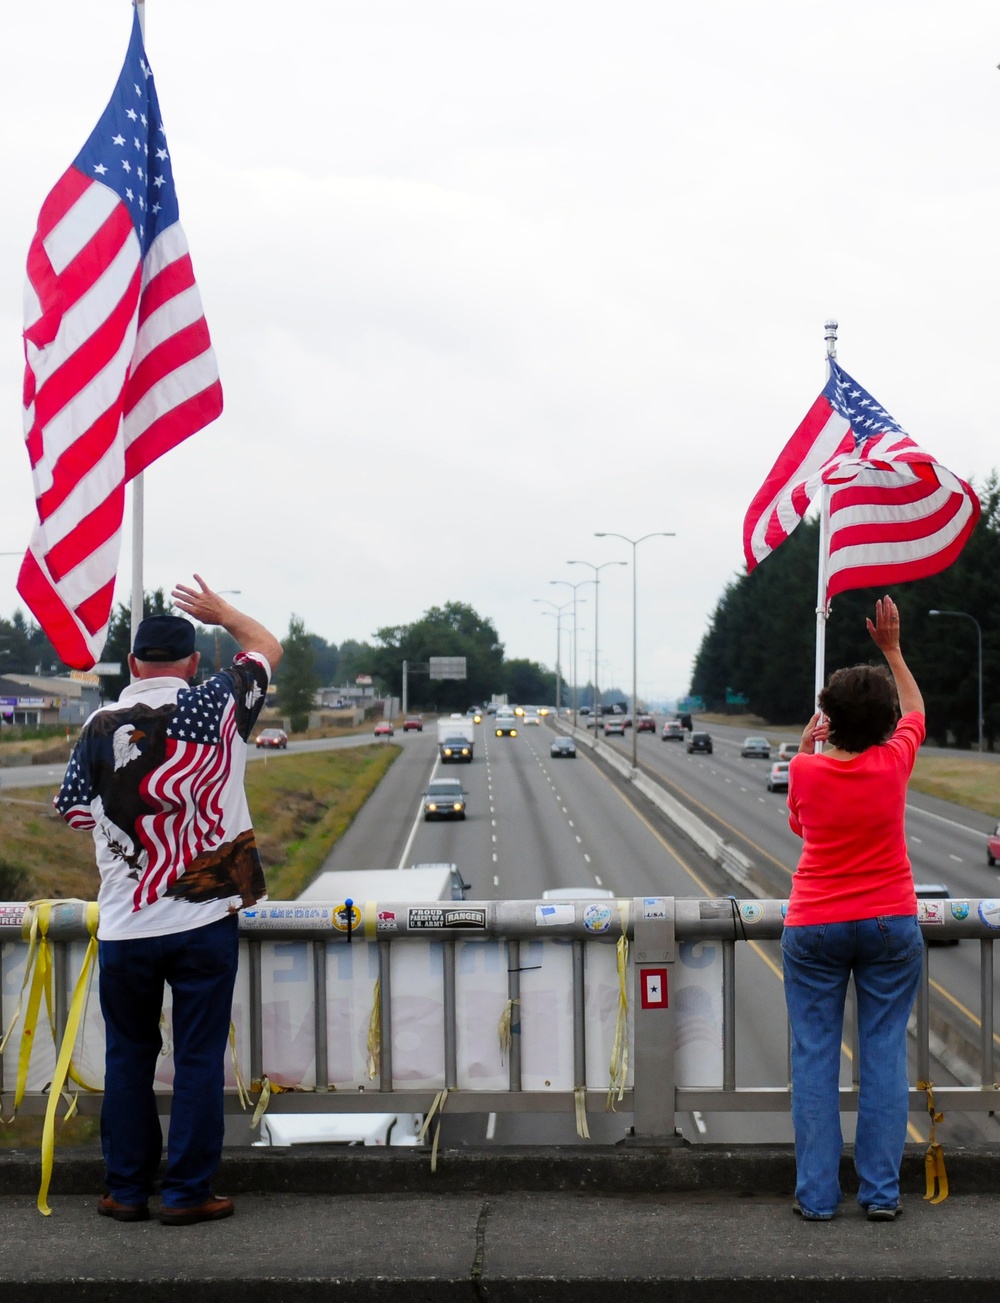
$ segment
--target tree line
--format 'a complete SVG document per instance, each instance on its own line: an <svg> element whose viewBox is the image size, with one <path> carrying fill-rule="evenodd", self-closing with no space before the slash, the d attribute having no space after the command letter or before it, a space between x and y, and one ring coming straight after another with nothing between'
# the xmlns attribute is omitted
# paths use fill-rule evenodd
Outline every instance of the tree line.
<svg viewBox="0 0 1000 1303"><path fill-rule="evenodd" d="M727 695L742 694L749 700L746 709L776 725L803 725L813 711L818 521L803 521L785 542L751 573L737 576L727 586L713 612L695 660L691 688L709 710L726 710ZM950 740L963 747L978 743L978 634L971 618L928 615L929 610L961 612L977 621L982 629L984 732L991 750L1000 736L1000 481L994 471L979 494L983 515L957 560L940 574L898 586L891 594L900 608L904 652L926 700L928 735L941 745ZM826 635L826 675L838 667L881 659L866 631L865 620L883 591L865 588L842 593L832 601Z"/></svg>
<svg viewBox="0 0 1000 1303"><path fill-rule="evenodd" d="M284 656L275 676L278 706L294 720L293 727L303 727L318 688L351 686L360 674L371 676L377 692L402 698L403 661L408 665L407 703L415 710L440 711L462 709L505 692L513 702L552 703L555 699L556 673L529 658L508 658L493 622L462 602L450 602L430 608L417 622L378 628L371 642L346 639L338 645L308 630L302 618L293 613L283 643ZM41 628L18 610L10 621L0 617L0 673L58 673L66 671ZM113 610L102 660L120 666L120 673L102 678L104 699L115 699L129 681L127 659L131 644L131 609L121 602ZM234 640L222 629L196 627L196 649L200 652L202 674L229 664L238 649ZM430 658L457 655L466 659L466 680L434 680L428 674ZM145 593L143 616L171 613L174 609L162 588Z"/></svg>

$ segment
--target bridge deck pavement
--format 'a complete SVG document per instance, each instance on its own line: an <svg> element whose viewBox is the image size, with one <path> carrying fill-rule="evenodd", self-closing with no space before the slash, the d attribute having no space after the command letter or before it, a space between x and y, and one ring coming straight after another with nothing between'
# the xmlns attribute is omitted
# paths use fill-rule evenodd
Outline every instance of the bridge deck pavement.
<svg viewBox="0 0 1000 1303"><path fill-rule="evenodd" d="M793 1160L787 1147L448 1152L441 1155L437 1174L430 1174L428 1154L411 1150L285 1151L227 1150L216 1186L238 1200L234 1218L185 1228L119 1223L95 1216L101 1169L93 1155L59 1152L49 1219L35 1211L36 1154L0 1152L0 1297L5 1301L150 1302L211 1299L215 1303L296 1303L317 1300L480 1300L524 1303L669 1300L673 1303L733 1303L766 1299L774 1303L995 1301L1000 1273L1000 1149L963 1150L947 1155L952 1194L936 1207L923 1199L922 1153L908 1153L904 1166L904 1215L893 1223L868 1223L850 1195L832 1223L806 1223L791 1213Z"/></svg>

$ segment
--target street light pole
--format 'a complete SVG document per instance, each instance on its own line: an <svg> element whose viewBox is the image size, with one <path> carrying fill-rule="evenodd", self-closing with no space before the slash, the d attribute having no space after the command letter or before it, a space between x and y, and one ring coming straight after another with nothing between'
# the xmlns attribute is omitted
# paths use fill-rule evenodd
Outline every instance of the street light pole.
<svg viewBox="0 0 1000 1303"><path fill-rule="evenodd" d="M982 631L979 621L973 616L965 612L932 609L927 613L931 616L950 616L970 619L975 625L977 630L978 648L978 743L980 753L984 752L984 732Z"/></svg>
<svg viewBox="0 0 1000 1303"><path fill-rule="evenodd" d="M598 735L598 723L600 715L599 700L598 677L599 673L598 669L599 591L599 571L610 565L628 565L625 561L612 561L596 564L580 560L570 560L567 564L581 564L589 567L594 571L595 597L595 614L594 618L595 628L593 687L594 691L593 709L595 722L594 733L595 746Z"/></svg>
<svg viewBox="0 0 1000 1303"><path fill-rule="evenodd" d="M571 603L567 602L560 605L548 599L533 598L534 602L553 606L557 623L556 685L556 710L558 715L561 703L560 698L560 691L561 639L561 621L562 613ZM544 612L545 615L551 615L553 612Z"/></svg>
<svg viewBox="0 0 1000 1303"><path fill-rule="evenodd" d="M578 587L597 582L590 579L573 584L571 581L561 580L548 581L554 585L567 585L573 590L573 724L574 730L578 725L577 717L578 711L578 681L577 658L577 638L578 634L577 619L577 600L576 591ZM586 599L578 599L582 602Z"/></svg>
<svg viewBox="0 0 1000 1303"><path fill-rule="evenodd" d="M644 535L636 540L614 532L596 532L595 537L613 537L621 539L632 546L633 592L633 638L632 659L633 681L632 706L632 769L637 769L637 578L636 551L639 544L652 537L674 537L675 533L658 531Z"/></svg>

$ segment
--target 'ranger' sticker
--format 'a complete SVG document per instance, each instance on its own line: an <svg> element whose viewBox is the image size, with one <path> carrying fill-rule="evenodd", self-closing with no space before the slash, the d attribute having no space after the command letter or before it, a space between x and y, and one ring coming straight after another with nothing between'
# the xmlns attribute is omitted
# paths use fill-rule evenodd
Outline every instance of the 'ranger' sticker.
<svg viewBox="0 0 1000 1303"><path fill-rule="evenodd" d="M408 926L409 930L432 929L486 929L486 910L478 908L440 908L422 907L408 909Z"/></svg>

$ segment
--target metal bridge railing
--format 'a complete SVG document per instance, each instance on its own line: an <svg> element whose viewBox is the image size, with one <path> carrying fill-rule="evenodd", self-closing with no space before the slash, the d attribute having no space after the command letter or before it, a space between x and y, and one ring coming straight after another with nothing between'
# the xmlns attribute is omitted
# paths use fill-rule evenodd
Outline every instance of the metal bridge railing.
<svg viewBox="0 0 1000 1303"><path fill-rule="evenodd" d="M244 1079L252 1101L266 1095L272 1112L426 1112L445 1098L450 1112L573 1112L584 1130L586 1115L610 1107L633 1114L636 1142L667 1143L676 1136L676 1113L782 1111L790 1107L787 1040L770 1085L737 1085L737 947L780 939L785 901L642 897L624 900L433 902L271 902L241 914L241 964L234 1003L235 1059L228 1067L227 1109L239 1110ZM96 1000L77 989L95 913L81 902L51 902L42 928L36 905L0 904L0 1072L0 1113L9 1117L11 1097L20 1089L26 1111L44 1110L60 1044L76 999L80 1029L72 1055L82 1112L98 1108L103 1070L103 1028ZM966 1085L935 1085L936 1106L977 1112L996 1109L993 941L1000 931L1000 900L921 901L921 926L929 939L978 941L980 968L979 1043L967 1055ZM927 959L913 1024L917 1080L930 1081L933 1040ZM171 1074L168 990L165 1003L164 1052L157 1078L162 1111L169 1111ZM30 1060L21 1052L33 989L38 997ZM840 1092L844 1111L857 1108L857 1071ZM913 1084L913 1107L922 1110L925 1096Z"/></svg>

